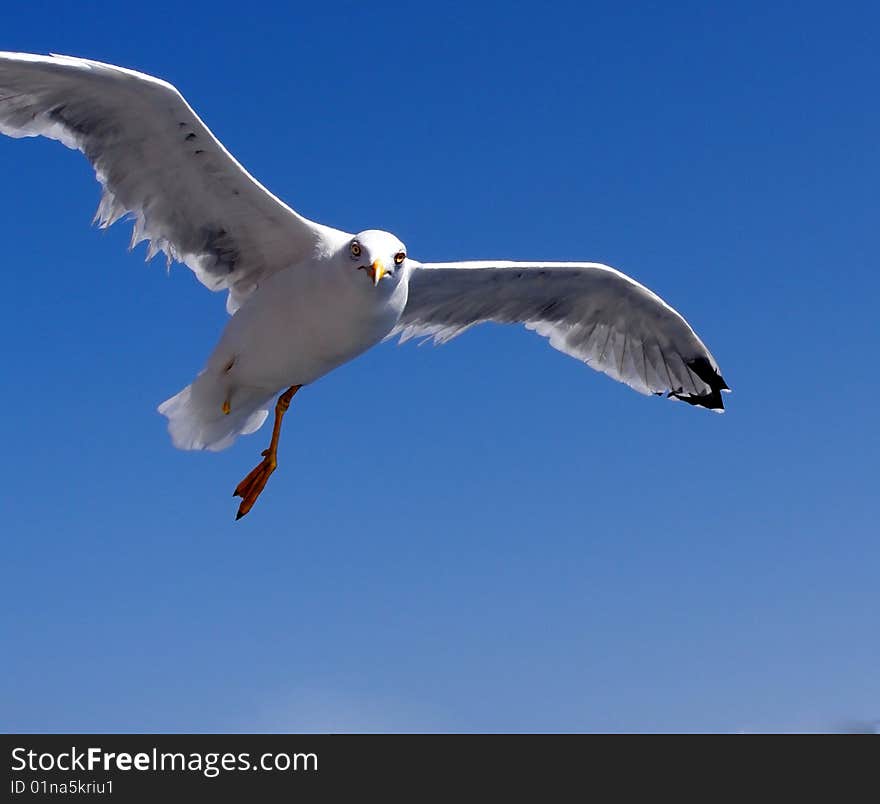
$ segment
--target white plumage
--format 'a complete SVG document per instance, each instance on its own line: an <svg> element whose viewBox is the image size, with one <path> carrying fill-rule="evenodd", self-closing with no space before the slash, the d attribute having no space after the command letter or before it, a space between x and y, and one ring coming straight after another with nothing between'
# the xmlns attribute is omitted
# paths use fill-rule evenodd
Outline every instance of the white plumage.
<svg viewBox="0 0 880 804"><path fill-rule="evenodd" d="M613 268L595 263L528 263L501 261L422 264L410 282L410 298L396 329L404 340L419 335L432 336L435 342L446 342L479 322L520 323L548 339L554 347L644 394L669 393L676 398L723 412L720 390L727 390L710 353L681 315L647 288Z"/></svg>
<svg viewBox="0 0 880 804"><path fill-rule="evenodd" d="M525 263L498 261L422 264L408 257L402 243L390 233L373 230L353 235L305 219L265 189L226 151L173 86L156 78L114 66L71 57L0 53L0 132L15 137L44 135L83 152L92 164L104 191L94 220L103 228L128 215L135 221L131 245L148 240L148 259L159 252L188 266L209 290L228 290L227 308L232 316L216 348L196 381L160 406L176 447L221 449L262 425L274 396L284 387L306 385L389 336L429 336L442 343L480 322L521 323L549 339L551 345L643 393L663 394L721 412L721 391L728 390L713 357L682 316L651 291L613 268L594 263Z"/></svg>

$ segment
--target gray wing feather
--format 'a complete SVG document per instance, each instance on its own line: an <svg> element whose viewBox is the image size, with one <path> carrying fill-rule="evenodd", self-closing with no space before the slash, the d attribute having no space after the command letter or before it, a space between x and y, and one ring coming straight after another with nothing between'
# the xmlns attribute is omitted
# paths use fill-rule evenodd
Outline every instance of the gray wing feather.
<svg viewBox="0 0 880 804"><path fill-rule="evenodd" d="M728 389L714 358L683 317L653 292L617 270L597 263L523 263L493 261L489 262L429 263L416 267L411 278L407 305L394 333L404 340L425 335L442 344L480 322L521 323L548 339L553 347L645 394L660 394L719 411L724 410L720 392Z"/></svg>
<svg viewBox="0 0 880 804"><path fill-rule="evenodd" d="M301 217L262 186L228 153L173 86L150 76L106 64L68 57L0 53L0 132L14 137L47 136L86 154L104 190L94 221L105 228L127 214L134 218L132 245L148 240L148 259L160 251L188 266L208 289L231 291L228 305L231 313L264 276L303 259L339 233Z"/></svg>

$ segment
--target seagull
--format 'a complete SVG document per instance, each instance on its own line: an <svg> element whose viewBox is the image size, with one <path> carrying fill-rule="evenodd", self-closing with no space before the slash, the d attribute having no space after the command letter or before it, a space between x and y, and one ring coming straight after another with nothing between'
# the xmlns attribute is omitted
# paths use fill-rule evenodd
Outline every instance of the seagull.
<svg viewBox="0 0 880 804"><path fill-rule="evenodd" d="M722 413L722 392L729 390L712 355L684 318L651 290L614 268L593 262L515 262L509 261L421 262L411 257L402 240L387 231L371 229L352 234L304 218L254 179L209 130L173 85L149 75L83 58L0 52L0 132L15 138L45 136L83 153L92 165L103 190L94 221L102 229L125 217L133 221L131 248L147 240L147 261L162 251L168 263L183 262L210 291L227 291L228 323L204 367L191 384L159 406L174 445L183 450L221 450L263 426L274 403L274 427L262 460L237 486L233 495L241 498L236 520L249 512L276 468L282 421L296 392L386 339L423 337L442 344L481 322L518 323L548 339L551 346L646 395L655 394Z"/></svg>

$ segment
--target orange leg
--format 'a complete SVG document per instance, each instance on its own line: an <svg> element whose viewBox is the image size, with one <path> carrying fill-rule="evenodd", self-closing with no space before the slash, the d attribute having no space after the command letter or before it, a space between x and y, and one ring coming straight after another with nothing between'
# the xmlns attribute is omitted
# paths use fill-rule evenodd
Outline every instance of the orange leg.
<svg viewBox="0 0 880 804"><path fill-rule="evenodd" d="M232 495L243 497L236 516L237 521L250 511L266 484L270 476L277 467L277 451L283 417L290 405L292 398L302 386L293 385L279 397L275 407L274 425L269 447L261 453L264 457L263 461L250 472L238 485Z"/></svg>

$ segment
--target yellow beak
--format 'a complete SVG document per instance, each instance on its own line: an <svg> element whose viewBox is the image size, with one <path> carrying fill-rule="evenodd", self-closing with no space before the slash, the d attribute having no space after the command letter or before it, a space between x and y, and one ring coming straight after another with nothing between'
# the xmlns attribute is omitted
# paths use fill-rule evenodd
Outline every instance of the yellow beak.
<svg viewBox="0 0 880 804"><path fill-rule="evenodd" d="M379 281L385 276L386 270L381 260L378 259L373 262L369 271L368 272L373 280L374 287L378 285Z"/></svg>

